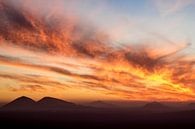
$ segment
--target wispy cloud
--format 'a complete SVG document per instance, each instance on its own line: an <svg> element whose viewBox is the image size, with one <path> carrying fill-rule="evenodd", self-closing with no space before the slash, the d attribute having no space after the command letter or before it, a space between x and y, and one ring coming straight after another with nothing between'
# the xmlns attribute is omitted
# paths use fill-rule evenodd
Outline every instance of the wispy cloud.
<svg viewBox="0 0 195 129"><path fill-rule="evenodd" d="M0 32L1 41L0 56L0 79L5 79L14 80L18 83L19 87L11 86L11 91L19 92L20 91L27 91L40 92L55 88L59 91L70 89L74 90L81 88L108 95L113 95L128 99L139 100L189 100L194 99L195 94L193 85L195 84L194 77L195 73L194 64L195 66L194 57L190 57L178 54L179 52L188 47L188 43L184 43L182 47L174 46L177 47L168 51L162 51L161 48L153 48L144 44L136 45L126 45L116 46L111 43L111 37L107 36L106 32L101 32L93 25L87 24L78 18L68 18L71 16L63 16L57 13L55 16L47 17L41 15L34 11L30 11L26 9L29 6L24 5L19 8L11 4L4 1L1 5L0 22L1 27ZM172 13L177 11L183 7L179 4L172 10L167 12ZM11 68L11 70L5 68Z"/></svg>
<svg viewBox="0 0 195 129"><path fill-rule="evenodd" d="M195 4L195 1L193 0L154 0L154 2L155 2L158 9L162 16L166 16L174 14L184 10L184 9L193 4Z"/></svg>

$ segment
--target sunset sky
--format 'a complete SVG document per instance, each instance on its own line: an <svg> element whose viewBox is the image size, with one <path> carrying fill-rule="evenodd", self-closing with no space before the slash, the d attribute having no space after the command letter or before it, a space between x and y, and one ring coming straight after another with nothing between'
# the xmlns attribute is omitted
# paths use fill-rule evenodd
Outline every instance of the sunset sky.
<svg viewBox="0 0 195 129"><path fill-rule="evenodd" d="M194 23L195 19L195 0L41 0L0 0L0 102L6 102L14 99L20 96L27 96L37 100L45 96L50 96L75 102L80 101L109 100L113 100L120 101L124 100L143 101L195 101L195 27Z"/></svg>

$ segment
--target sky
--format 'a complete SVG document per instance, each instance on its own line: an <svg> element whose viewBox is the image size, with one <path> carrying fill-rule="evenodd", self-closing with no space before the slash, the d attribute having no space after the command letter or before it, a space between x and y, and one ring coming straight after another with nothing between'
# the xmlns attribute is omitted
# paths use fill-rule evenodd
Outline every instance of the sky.
<svg viewBox="0 0 195 129"><path fill-rule="evenodd" d="M195 101L195 51L195 27L194 23L195 17L195 0L141 0L137 1L133 0L60 0L45 0L41 1L37 0L31 0L27 1L23 0L0 0L0 102L6 102L21 96L27 96L37 100L45 96L49 96L75 102L100 100L129 101Z"/></svg>

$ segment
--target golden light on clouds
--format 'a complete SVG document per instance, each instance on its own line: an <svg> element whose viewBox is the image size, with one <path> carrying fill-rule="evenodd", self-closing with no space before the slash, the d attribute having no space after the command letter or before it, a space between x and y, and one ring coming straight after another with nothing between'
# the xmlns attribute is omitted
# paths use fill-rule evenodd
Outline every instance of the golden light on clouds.
<svg viewBox="0 0 195 129"><path fill-rule="evenodd" d="M75 101L104 99L113 100L140 100L177 101L194 100L195 94L194 90L195 80L195 70L194 66L195 62L194 57L189 56L178 53L189 45L187 43L183 43L179 46L168 48L170 46L162 45L169 50L158 48L152 48L144 44L134 45L130 44L117 46L106 33L101 32L91 25L84 24L82 20L77 17L57 14L54 16L46 15L45 17L36 13L36 11L32 11L26 10L25 5L20 8L8 2L0 1L0 15L2 18L0 21L0 81L1 87L0 94L2 102L15 96L26 95L38 99L43 96L52 96Z"/></svg>

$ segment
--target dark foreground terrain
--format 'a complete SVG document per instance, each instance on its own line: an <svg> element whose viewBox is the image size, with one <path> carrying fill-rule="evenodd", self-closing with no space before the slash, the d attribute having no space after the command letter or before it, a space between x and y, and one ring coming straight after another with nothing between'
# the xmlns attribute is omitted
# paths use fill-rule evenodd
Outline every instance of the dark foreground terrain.
<svg viewBox="0 0 195 129"><path fill-rule="evenodd" d="M75 110L53 111L0 111L0 118L1 126L12 127L26 128L33 127L35 128L40 127L47 127L52 128L57 127L70 129L73 128L92 128L90 129L97 128L116 128L123 129L121 128L139 127L162 128L168 128L166 127L172 128L176 127L179 128L184 127L182 128L187 128L195 126L195 111L187 111L163 113L155 113L140 111L131 111L103 110L99 110Z"/></svg>
<svg viewBox="0 0 195 129"><path fill-rule="evenodd" d="M137 108L111 108L113 107L105 108L101 108L86 106L77 105L72 103L57 99L53 98L44 98L37 102L34 101L29 98L25 97L21 97L0 108L0 126L8 128L8 127L19 128L35 128L43 128L45 129L50 128L57 129L55 128L77 129L77 128L104 129L114 128L118 129L122 129L149 128L153 128L157 129L161 128L165 129L170 128L174 129L183 128L187 129L190 128L195 128L195 110L191 109L179 109L171 108L164 106L159 103L151 103L147 104L143 107Z"/></svg>

